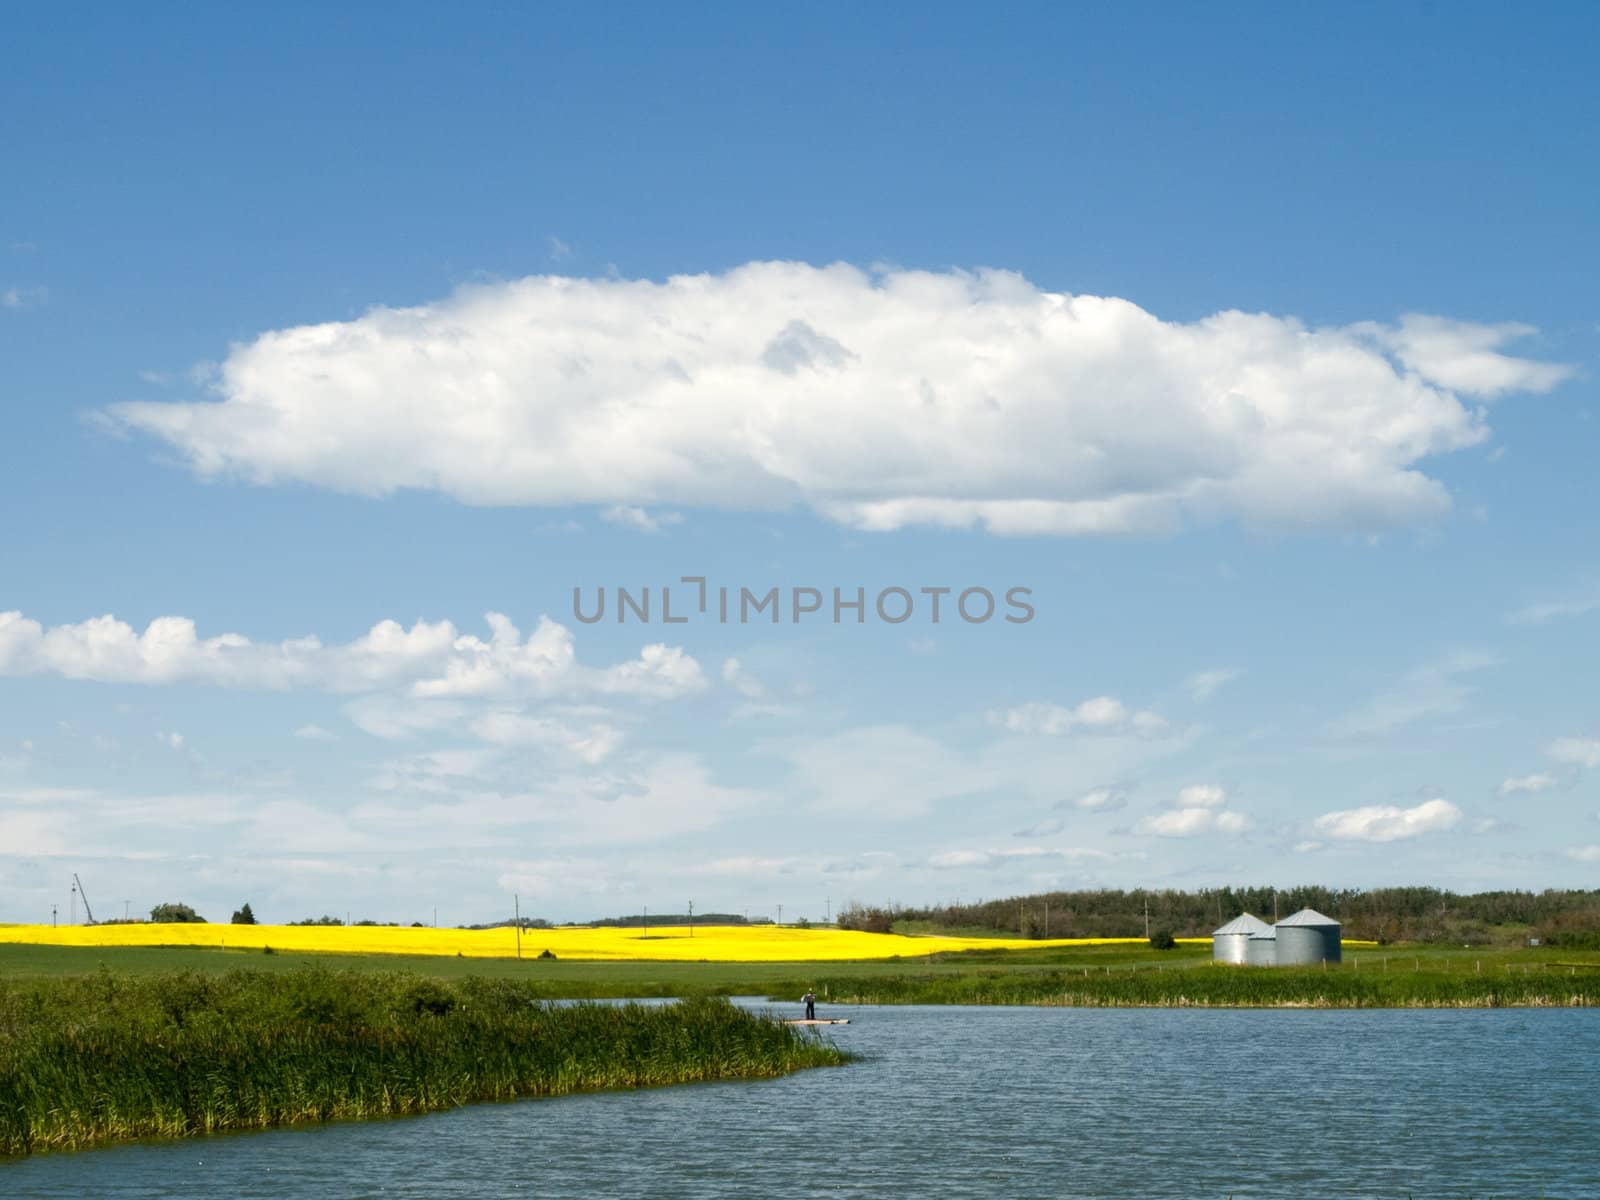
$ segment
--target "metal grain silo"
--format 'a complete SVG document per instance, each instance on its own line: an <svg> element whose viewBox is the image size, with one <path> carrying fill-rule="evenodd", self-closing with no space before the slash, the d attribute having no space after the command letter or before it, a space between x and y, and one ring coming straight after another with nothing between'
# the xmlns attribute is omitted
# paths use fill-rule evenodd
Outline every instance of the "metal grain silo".
<svg viewBox="0 0 1600 1200"><path fill-rule="evenodd" d="M1271 926L1249 913L1245 913L1212 932L1214 961L1236 964L1247 963L1247 944L1251 935L1270 934Z"/></svg>
<svg viewBox="0 0 1600 1200"><path fill-rule="evenodd" d="M1342 960L1340 923L1307 907L1278 922L1275 927L1278 965L1305 965L1323 962L1338 962Z"/></svg>
<svg viewBox="0 0 1600 1200"><path fill-rule="evenodd" d="M1275 966L1278 962L1276 931L1269 927L1265 932L1250 934L1245 946L1245 964L1251 966Z"/></svg>

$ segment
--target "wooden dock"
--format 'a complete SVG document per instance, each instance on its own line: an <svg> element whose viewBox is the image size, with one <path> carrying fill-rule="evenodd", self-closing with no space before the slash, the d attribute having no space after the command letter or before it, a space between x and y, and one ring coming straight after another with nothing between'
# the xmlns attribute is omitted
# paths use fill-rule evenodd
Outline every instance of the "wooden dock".
<svg viewBox="0 0 1600 1200"><path fill-rule="evenodd" d="M822 1025L842 1025L851 1023L848 1018L819 1019L803 1019L787 1019L782 1023L793 1025L811 1026Z"/></svg>

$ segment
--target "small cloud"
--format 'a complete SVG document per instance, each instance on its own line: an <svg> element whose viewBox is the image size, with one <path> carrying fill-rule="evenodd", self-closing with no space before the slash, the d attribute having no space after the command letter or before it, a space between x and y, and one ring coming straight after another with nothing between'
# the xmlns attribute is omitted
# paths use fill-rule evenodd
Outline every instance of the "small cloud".
<svg viewBox="0 0 1600 1200"><path fill-rule="evenodd" d="M1296 853L1307 853L1317 851L1323 847L1323 843L1315 840L1304 840L1294 844L1292 848Z"/></svg>
<svg viewBox="0 0 1600 1200"><path fill-rule="evenodd" d="M180 732L156 732L155 739L175 752L182 752L185 747L185 738Z"/></svg>
<svg viewBox="0 0 1600 1200"><path fill-rule="evenodd" d="M338 740L336 735L325 729L315 724L306 724L295 730L293 736L300 739L325 742Z"/></svg>
<svg viewBox="0 0 1600 1200"><path fill-rule="evenodd" d="M1504 827L1503 823L1492 817L1482 817L1474 820L1471 827L1473 832L1477 834L1487 834Z"/></svg>
<svg viewBox="0 0 1600 1200"><path fill-rule="evenodd" d="M913 638L908 644L908 648L914 653L920 655L928 655L934 653L938 645L934 638Z"/></svg>
<svg viewBox="0 0 1600 1200"><path fill-rule="evenodd" d="M42 306L48 299L47 289L41 287L29 288L13 286L0 291L0 307L9 310L18 310Z"/></svg>
<svg viewBox="0 0 1600 1200"><path fill-rule="evenodd" d="M1537 773L1524 776L1507 778L1498 787L1498 793L1503 796L1519 793L1538 793L1558 786L1559 780L1548 774Z"/></svg>
<svg viewBox="0 0 1600 1200"><path fill-rule="evenodd" d="M1064 823L1060 818L1045 818L1029 828L1017 831L1013 836L1020 838L1045 837L1053 835L1063 831Z"/></svg>
<svg viewBox="0 0 1600 1200"><path fill-rule="evenodd" d="M1244 673L1239 668L1220 668L1197 673L1186 680L1183 686L1195 702L1204 702L1223 687L1237 679Z"/></svg>
<svg viewBox="0 0 1600 1200"><path fill-rule="evenodd" d="M1221 808L1226 802L1226 793L1221 787L1214 785L1191 785L1180 789L1176 806L1181 809L1212 808Z"/></svg>
<svg viewBox="0 0 1600 1200"><path fill-rule="evenodd" d="M682 513L668 511L652 514L642 507L627 505L616 505L603 511L600 515L607 522L634 529L641 532L655 534L667 527L683 523Z"/></svg>
<svg viewBox="0 0 1600 1200"><path fill-rule="evenodd" d="M1174 838L1190 837L1213 833L1234 833L1246 831L1251 826L1248 817L1243 813L1200 808L1177 808L1141 818L1134 830L1141 834Z"/></svg>
<svg viewBox="0 0 1600 1200"><path fill-rule="evenodd" d="M1141 818L1134 828L1137 833L1165 837L1189 837L1212 833L1239 833L1251 828L1251 821L1245 813L1225 809L1227 797L1224 789L1214 784L1186 785L1179 792L1171 809Z"/></svg>
<svg viewBox="0 0 1600 1200"><path fill-rule="evenodd" d="M1444 799L1431 799L1411 808L1401 808L1397 806L1369 806L1331 812L1316 818L1313 824L1318 832L1335 839L1380 843L1406 839L1451 829L1460 822L1463 814L1458 807Z"/></svg>
<svg viewBox="0 0 1600 1200"><path fill-rule="evenodd" d="M1107 812L1122 809L1126 804L1126 794L1119 789L1101 786L1070 800L1065 800L1057 804L1057 808L1073 808L1094 812Z"/></svg>
<svg viewBox="0 0 1600 1200"><path fill-rule="evenodd" d="M1593 844L1584 846L1568 848L1566 855L1573 860L1581 862L1600 862L1600 845Z"/></svg>
<svg viewBox="0 0 1600 1200"><path fill-rule="evenodd" d="M723 664L721 670L721 679L747 699L756 700L764 698L767 694L767 690L761 682L746 671L738 659L730 656Z"/></svg>
<svg viewBox="0 0 1600 1200"><path fill-rule="evenodd" d="M1544 624L1557 619L1583 616L1600 609L1600 586L1570 595L1528 605L1507 615L1506 620L1511 624L1532 625Z"/></svg>
<svg viewBox="0 0 1600 1200"><path fill-rule="evenodd" d="M1600 767L1600 738L1566 737L1555 740L1547 749L1547 754L1556 761L1588 768Z"/></svg>
<svg viewBox="0 0 1600 1200"><path fill-rule="evenodd" d="M151 370L140 370L137 374L140 380L146 383L157 386L165 386L173 382L173 376L167 372Z"/></svg>
<svg viewBox="0 0 1600 1200"><path fill-rule="evenodd" d="M1370 699L1366 705L1336 721L1331 730L1335 736L1368 738L1391 734L1401 727L1431 717L1455 715L1465 709L1477 689L1468 680L1469 676L1498 665L1500 660L1495 654L1465 649L1408 671L1391 685Z"/></svg>
<svg viewBox="0 0 1600 1200"><path fill-rule="evenodd" d="M574 252L572 246L557 236L550 235L547 242L548 257L554 262L560 262L571 258Z"/></svg>
<svg viewBox="0 0 1600 1200"><path fill-rule="evenodd" d="M987 714L988 722L1013 733L1028 735L1059 736L1084 732L1104 734L1132 731L1142 736L1155 736L1166 730L1167 722L1157 714L1149 711L1131 712L1121 701L1109 696L1099 696L1084 701L1073 707L1033 702L1002 711L993 711Z"/></svg>
<svg viewBox="0 0 1600 1200"><path fill-rule="evenodd" d="M991 856L985 852L973 851L952 851L934 855L927 861L930 867L941 870L957 869L990 865Z"/></svg>
<svg viewBox="0 0 1600 1200"><path fill-rule="evenodd" d="M979 868L996 868L1011 863L1045 863L1053 859L1071 862L1110 859L1111 855L1105 851L1075 847L1063 848L1023 847L995 850L956 850L933 855L927 860L930 867L940 870Z"/></svg>

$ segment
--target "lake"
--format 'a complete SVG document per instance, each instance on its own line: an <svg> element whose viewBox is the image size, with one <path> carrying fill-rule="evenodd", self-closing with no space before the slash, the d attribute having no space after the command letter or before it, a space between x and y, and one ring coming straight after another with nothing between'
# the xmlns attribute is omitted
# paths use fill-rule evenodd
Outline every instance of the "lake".
<svg viewBox="0 0 1600 1200"><path fill-rule="evenodd" d="M857 1065L753 1083L726 1083L476 1106L436 1115L41 1156L0 1166L0 1195L7 1199L218 1197L895 1197L1162 1200L1369 1197L1600 1197L1600 1010L1169 1010L826 1006L820 1015L852 1018L824 1034L867 1057Z"/></svg>

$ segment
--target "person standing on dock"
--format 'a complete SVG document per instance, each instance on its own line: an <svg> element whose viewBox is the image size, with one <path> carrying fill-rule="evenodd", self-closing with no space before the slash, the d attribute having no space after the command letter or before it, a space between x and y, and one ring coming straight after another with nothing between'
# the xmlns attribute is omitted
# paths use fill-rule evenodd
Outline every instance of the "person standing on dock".
<svg viewBox="0 0 1600 1200"><path fill-rule="evenodd" d="M808 989L807 993L802 997L805 1005L805 1020L815 1020L815 997L814 990Z"/></svg>

